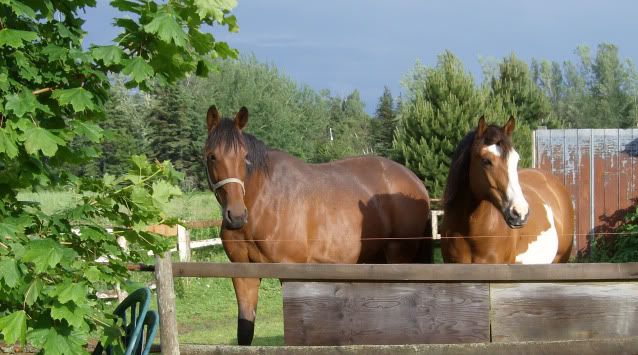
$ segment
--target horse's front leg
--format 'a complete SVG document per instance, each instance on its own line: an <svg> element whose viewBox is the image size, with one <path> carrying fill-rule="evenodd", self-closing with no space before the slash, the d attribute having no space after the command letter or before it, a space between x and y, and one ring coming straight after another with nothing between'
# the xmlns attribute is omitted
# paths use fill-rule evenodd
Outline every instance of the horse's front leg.
<svg viewBox="0 0 638 355"><path fill-rule="evenodd" d="M237 339L239 345L250 345L253 339L257 305L258 301L258 294L261 278L234 278L232 279L235 290L238 307L238 318Z"/></svg>

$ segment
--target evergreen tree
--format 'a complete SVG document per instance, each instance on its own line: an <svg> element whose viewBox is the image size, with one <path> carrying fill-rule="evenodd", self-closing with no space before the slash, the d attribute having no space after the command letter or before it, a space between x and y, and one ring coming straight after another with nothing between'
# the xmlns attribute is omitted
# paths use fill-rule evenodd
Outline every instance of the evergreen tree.
<svg viewBox="0 0 638 355"><path fill-rule="evenodd" d="M201 170L201 153L197 151L192 143L192 112L189 108L192 104L189 99L191 95L185 90L184 82L177 85L159 86L153 89L153 105L147 120L153 133L147 152L149 156L160 161L169 160L174 164L175 168L191 178L198 175L197 170Z"/></svg>
<svg viewBox="0 0 638 355"><path fill-rule="evenodd" d="M396 113L393 98L389 88L386 86L377 106L375 118L372 122L372 135L374 147L373 149L376 154L389 158L393 157L392 143L395 129L396 127Z"/></svg>
<svg viewBox="0 0 638 355"><path fill-rule="evenodd" d="M142 154L148 145L146 141L148 130L143 116L147 106L147 98L141 93L132 94L124 85L124 78L116 75L112 81L109 100L105 105L106 117L102 126L105 130L106 138L101 146L102 154L99 158L95 160L95 175L100 176L106 173L117 175L127 172L131 155Z"/></svg>
<svg viewBox="0 0 638 355"><path fill-rule="evenodd" d="M418 63L403 83L408 95L403 101L394 142L394 146L399 156L399 160L418 175L425 183L432 196L442 196L446 181L451 157L458 142L469 132L474 129L479 117L484 114L488 117L497 117L491 109L487 112L486 98L484 93L476 88L471 75L465 72L461 62L451 52L447 51L438 57L437 67L427 69Z"/></svg>
<svg viewBox="0 0 638 355"><path fill-rule="evenodd" d="M553 128L560 126L556 119L551 115L552 109L549 99L534 81L526 63L518 59L513 54L503 59L499 66L497 76L492 77L489 87L489 99L493 105L502 105L502 110L506 113L506 117L513 114L517 123L513 138L515 146L521 158L519 167L527 167L531 165L532 145L532 130L542 126ZM497 118L498 122L504 118Z"/></svg>
<svg viewBox="0 0 638 355"><path fill-rule="evenodd" d="M555 122L552 121L550 115L552 112L550 103L547 97L531 78L527 64L517 58L513 54L503 59L499 66L499 71L497 76L492 78L490 83L491 97L498 97L502 98L505 110L516 118L518 124L525 124L535 129L540 126L556 126Z"/></svg>

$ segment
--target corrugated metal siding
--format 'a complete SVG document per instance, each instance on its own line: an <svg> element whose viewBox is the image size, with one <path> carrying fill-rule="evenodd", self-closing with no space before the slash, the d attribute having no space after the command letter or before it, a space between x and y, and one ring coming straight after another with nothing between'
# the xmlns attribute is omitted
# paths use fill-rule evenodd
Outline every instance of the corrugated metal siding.
<svg viewBox="0 0 638 355"><path fill-rule="evenodd" d="M562 129L558 130L538 130L534 132L534 167L550 172L563 181L571 195L575 211L574 224L575 228L574 251L584 251L587 247L588 235L594 232L601 233L610 232L631 208L636 206L638 195L638 129Z"/></svg>

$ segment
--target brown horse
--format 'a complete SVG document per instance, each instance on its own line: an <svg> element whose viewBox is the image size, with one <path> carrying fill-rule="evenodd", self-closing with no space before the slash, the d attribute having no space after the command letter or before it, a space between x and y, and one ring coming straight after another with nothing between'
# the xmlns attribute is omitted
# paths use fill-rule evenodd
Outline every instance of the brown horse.
<svg viewBox="0 0 638 355"><path fill-rule="evenodd" d="M517 170L519 156L512 144L512 134L516 122L512 116L503 127L487 125L481 116L476 130L465 136L454 152L445 192L441 247L445 262L460 263L509 263L538 264L568 261L572 246L574 213L570 196L563 184L549 174L535 169Z"/></svg>
<svg viewBox="0 0 638 355"><path fill-rule="evenodd" d="M389 160L378 157L359 157L322 164L308 164L283 152L269 149L255 137L242 131L248 120L248 111L243 106L233 120L221 118L213 105L207 112L208 136L203 152L210 186L221 206L223 217L221 237L225 251L232 262L319 263L430 262L432 251L431 240L423 239L429 235L429 199L427 191L419 179L406 168ZM238 305L238 324L237 337L239 345L248 345L252 342L260 278L233 278Z"/></svg>

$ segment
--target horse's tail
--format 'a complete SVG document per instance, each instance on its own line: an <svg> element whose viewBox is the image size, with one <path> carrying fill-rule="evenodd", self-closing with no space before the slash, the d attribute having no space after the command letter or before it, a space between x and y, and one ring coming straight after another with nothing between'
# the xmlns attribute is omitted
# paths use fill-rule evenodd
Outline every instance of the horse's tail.
<svg viewBox="0 0 638 355"><path fill-rule="evenodd" d="M426 225L426 229L423 234L424 238L420 244L416 259L417 263L424 263L429 264L433 263L434 243L432 233L432 214L428 213L427 221Z"/></svg>

